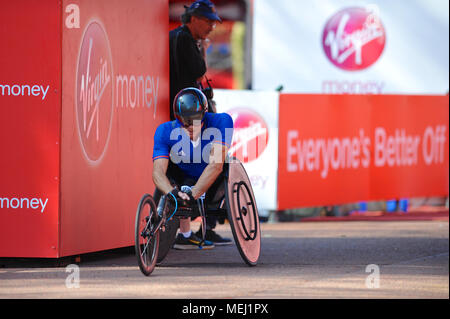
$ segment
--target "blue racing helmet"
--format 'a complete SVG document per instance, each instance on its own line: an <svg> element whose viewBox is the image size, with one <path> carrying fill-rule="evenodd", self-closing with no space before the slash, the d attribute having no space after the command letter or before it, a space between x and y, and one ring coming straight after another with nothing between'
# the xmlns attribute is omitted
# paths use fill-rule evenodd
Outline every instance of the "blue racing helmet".
<svg viewBox="0 0 450 319"><path fill-rule="evenodd" d="M182 90L177 94L174 100L173 107L173 112L176 119L181 122L182 125L186 127L193 124L194 121L197 120L201 121L205 113L208 109L208 104L206 96L204 95L202 91L196 88L190 87Z"/></svg>

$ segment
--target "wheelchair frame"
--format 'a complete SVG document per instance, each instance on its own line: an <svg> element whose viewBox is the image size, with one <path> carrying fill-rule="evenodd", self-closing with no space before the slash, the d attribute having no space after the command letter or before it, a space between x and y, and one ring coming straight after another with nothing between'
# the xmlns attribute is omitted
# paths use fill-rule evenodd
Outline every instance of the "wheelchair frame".
<svg viewBox="0 0 450 319"><path fill-rule="evenodd" d="M144 194L139 203L136 215L135 226L135 249L139 267L144 275L149 276L157 264L161 263L169 251L173 244L178 226L179 218L190 218L200 215L202 221L203 241L205 237L206 227L206 212L228 217L235 243L242 258L247 265L255 266L259 260L261 235L258 211L252 187L245 169L238 159L233 157L224 164L224 172L219 176L222 180L219 188L213 199L207 203L206 208L204 201L197 200L197 205L174 210L173 205L159 191L155 189L154 197L148 194ZM157 200L158 207L154 201Z"/></svg>

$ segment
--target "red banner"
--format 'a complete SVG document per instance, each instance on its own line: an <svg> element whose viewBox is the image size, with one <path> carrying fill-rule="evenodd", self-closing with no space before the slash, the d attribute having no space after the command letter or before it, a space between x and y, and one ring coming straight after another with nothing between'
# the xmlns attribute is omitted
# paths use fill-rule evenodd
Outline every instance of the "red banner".
<svg viewBox="0 0 450 319"><path fill-rule="evenodd" d="M154 189L151 177L152 165L153 134L158 125L169 118L168 4L167 0L94 0L63 1L51 0L4 1L1 7L0 52L0 257L59 257L133 245L135 211L140 198L144 192L152 193Z"/></svg>
<svg viewBox="0 0 450 319"><path fill-rule="evenodd" d="M447 96L347 95L304 95L280 94L279 128L278 209L348 203L359 201L421 196L444 196L448 194L448 148L449 100Z"/></svg>
<svg viewBox="0 0 450 319"><path fill-rule="evenodd" d="M133 245L134 241L134 221L137 204L144 193L153 193L154 187L151 176L152 166L153 134L159 124L168 119L169 88L168 31L168 3L164 0L149 1L141 0L126 1L118 0L89 0L77 1L79 13L79 29L75 20L77 8L73 6L73 1L63 1L63 6L68 12L64 14L65 24L63 31L62 53L64 58L62 66L63 74L61 167L61 239L60 256L70 255Z"/></svg>
<svg viewBox="0 0 450 319"><path fill-rule="evenodd" d="M1 49L0 54L0 216L0 256L9 257L49 257L56 256L58 251L59 166L60 134L61 68L61 5L59 1L39 0L2 1L0 12L1 27L0 32Z"/></svg>

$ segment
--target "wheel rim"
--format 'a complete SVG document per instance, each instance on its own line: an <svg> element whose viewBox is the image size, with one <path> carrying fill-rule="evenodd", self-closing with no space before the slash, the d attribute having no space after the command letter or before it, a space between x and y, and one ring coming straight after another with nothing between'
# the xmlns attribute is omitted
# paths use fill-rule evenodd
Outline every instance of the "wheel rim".
<svg viewBox="0 0 450 319"><path fill-rule="evenodd" d="M239 221L243 234L245 234L245 240L253 240L257 237L258 228L256 208L254 203L249 189L246 183L242 181L234 184L234 188L233 192L235 195L238 211L238 217L235 218Z"/></svg>
<svg viewBox="0 0 450 319"><path fill-rule="evenodd" d="M159 233L159 241L157 259L156 265L162 262L169 252L175 241L178 227L179 220L177 218L173 218L168 221L163 229ZM161 201L163 198L162 194L159 190L155 190L154 196L153 197L154 201L158 203L158 209L160 209Z"/></svg>
<svg viewBox="0 0 450 319"><path fill-rule="evenodd" d="M151 199L152 198L148 197L141 202L139 209L136 233L136 245L139 264L141 270L145 275L149 275L154 270L159 241L159 233L156 229L157 223L157 214Z"/></svg>
<svg viewBox="0 0 450 319"><path fill-rule="evenodd" d="M246 263L251 266L256 265L260 254L261 234L259 226L259 220L257 207L249 179L242 164L236 159L229 163L228 177L225 183L227 188L226 195L227 208L230 223L236 245L241 256Z"/></svg>

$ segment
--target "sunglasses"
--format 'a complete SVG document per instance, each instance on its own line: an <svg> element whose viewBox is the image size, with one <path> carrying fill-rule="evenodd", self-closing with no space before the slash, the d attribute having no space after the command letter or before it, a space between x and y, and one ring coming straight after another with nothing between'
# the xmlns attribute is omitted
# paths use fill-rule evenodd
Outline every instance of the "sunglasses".
<svg viewBox="0 0 450 319"><path fill-rule="evenodd" d="M194 117L188 118L183 118L181 119L181 123L184 128L188 128L191 126L202 125L202 116L198 116Z"/></svg>

